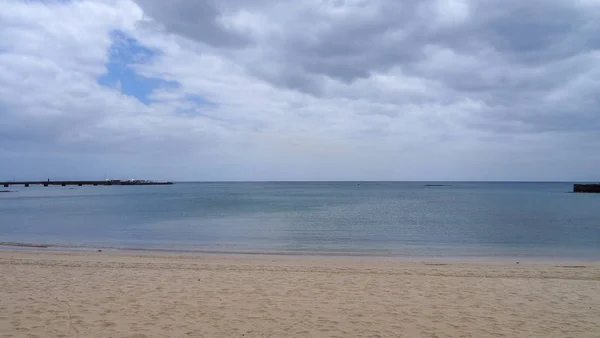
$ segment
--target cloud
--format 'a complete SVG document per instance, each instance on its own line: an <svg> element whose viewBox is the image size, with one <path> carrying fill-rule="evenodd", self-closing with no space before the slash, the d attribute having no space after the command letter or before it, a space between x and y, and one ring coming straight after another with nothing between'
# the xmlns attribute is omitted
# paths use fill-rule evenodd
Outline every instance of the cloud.
<svg viewBox="0 0 600 338"><path fill-rule="evenodd" d="M594 150L600 143L600 4L596 1L508 1L428 0L419 2L350 0L277 2L269 0L239 1L86 0L82 1L6 2L0 15L0 159L17 163L0 169L0 175L13 176L20 160L50 154L73 162L85 156L90 173L100 163L128 176L150 175L175 179L212 180L263 179L593 179L600 159ZM70 171L54 160L47 171Z"/></svg>
<svg viewBox="0 0 600 338"><path fill-rule="evenodd" d="M167 31L201 41L216 47L240 47L250 42L243 34L227 27L221 18L225 14L226 8L220 8L218 2L214 1L198 1L176 0L170 1L138 0L138 5L144 10L145 14L153 18Z"/></svg>

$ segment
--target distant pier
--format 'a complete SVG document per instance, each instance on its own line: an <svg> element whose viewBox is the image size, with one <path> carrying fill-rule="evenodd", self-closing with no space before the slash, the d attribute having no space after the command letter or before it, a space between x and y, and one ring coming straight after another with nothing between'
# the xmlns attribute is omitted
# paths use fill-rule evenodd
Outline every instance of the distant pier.
<svg viewBox="0 0 600 338"><path fill-rule="evenodd" d="M600 184L574 184L573 192L588 193L600 193Z"/></svg>
<svg viewBox="0 0 600 338"><path fill-rule="evenodd" d="M172 185L174 182L163 182L143 180L115 180L93 181L54 181L48 180L46 181L14 181L0 182L0 185L4 187L9 187L12 185L23 185L24 187L28 187L32 185L53 186L112 186L116 185L123 186L162 185Z"/></svg>

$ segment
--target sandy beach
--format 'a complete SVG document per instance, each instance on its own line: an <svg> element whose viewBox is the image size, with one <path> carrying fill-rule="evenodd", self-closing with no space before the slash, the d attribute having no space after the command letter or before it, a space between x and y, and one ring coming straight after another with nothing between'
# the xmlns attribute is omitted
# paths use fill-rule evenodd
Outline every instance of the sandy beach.
<svg viewBox="0 0 600 338"><path fill-rule="evenodd" d="M600 337L600 263L479 263L409 261L378 258L345 257L308 257L253 255L179 255L164 253L81 253L2 250L0 256L0 337L337 337Z"/></svg>

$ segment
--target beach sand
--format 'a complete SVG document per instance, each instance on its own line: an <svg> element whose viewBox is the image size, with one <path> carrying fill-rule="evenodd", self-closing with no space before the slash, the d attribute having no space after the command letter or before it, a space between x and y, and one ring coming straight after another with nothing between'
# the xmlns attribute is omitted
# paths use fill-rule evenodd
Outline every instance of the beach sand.
<svg viewBox="0 0 600 338"><path fill-rule="evenodd" d="M600 337L600 263L532 263L434 262L352 257L310 257L251 255L179 255L164 253L69 253L38 251L2 251L0 257L0 337L354 337Z"/></svg>

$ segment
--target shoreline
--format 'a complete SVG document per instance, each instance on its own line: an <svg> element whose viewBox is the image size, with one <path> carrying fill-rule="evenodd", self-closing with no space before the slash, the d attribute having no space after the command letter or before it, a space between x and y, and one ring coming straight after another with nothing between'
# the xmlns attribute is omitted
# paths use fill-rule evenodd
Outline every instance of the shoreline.
<svg viewBox="0 0 600 338"><path fill-rule="evenodd" d="M126 247L99 245L81 245L26 242L0 242L0 251L34 251L67 253L74 252L95 252L100 251L120 254L137 253L180 255L188 256L217 255L263 256L318 257L341 257L374 258L389 259L401 261L427 260L477 262L528 262L532 263L559 262L600 263L600 254L592 253L585 251L569 251L570 255L543 254L533 251L526 255L522 253L513 255L472 253L458 255L454 254L432 254L422 253L426 246L420 246L414 247L421 252L417 254L407 251L379 250L371 250L367 249L351 251L331 250L243 250L194 249ZM432 247L431 253L441 249L437 247Z"/></svg>
<svg viewBox="0 0 600 338"><path fill-rule="evenodd" d="M600 330L600 313L594 310L600 303L600 263L522 263L401 260L370 257L321 257L205 254L191 255L139 252L61 252L38 250L0 250L0 332L8 336L72 336L131 337L182 336L206 337L227 336L262 337L340 337L413 337L418 336L475 337L493 336L530 337L566 336L595 337Z"/></svg>
<svg viewBox="0 0 600 338"><path fill-rule="evenodd" d="M434 257L420 256L408 257L365 255L340 255L300 254L249 252L225 252L161 250L106 250L102 249L81 251L73 250L48 250L41 248L31 247L9 248L0 246L0 262L7 256L18 259L30 257L36 260L58 260L66 258L70 260L81 258L85 260L110 262L125 261L147 260L151 262L166 260L189 262L196 260L203 262L215 259L219 261L233 261L240 260L274 262L311 262L318 265L322 263L347 264L351 265L356 262L363 263L367 262L374 265L409 266L419 265L430 266L470 266L474 267L493 266L497 267L522 269L526 267L567 268L577 268L586 267L599 270L596 280L600 281L600 261L583 261L560 259L533 261L495 260L465 259L461 257Z"/></svg>

